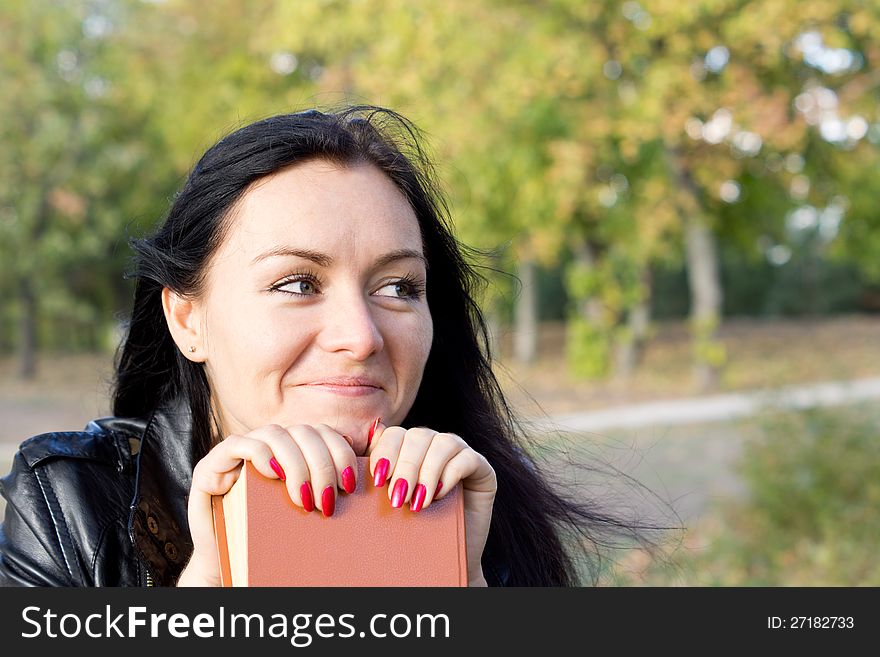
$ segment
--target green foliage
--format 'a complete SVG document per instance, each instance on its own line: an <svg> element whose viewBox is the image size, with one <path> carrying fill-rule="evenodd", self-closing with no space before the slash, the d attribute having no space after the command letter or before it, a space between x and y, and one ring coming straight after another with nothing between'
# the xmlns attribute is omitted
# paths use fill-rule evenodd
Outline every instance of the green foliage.
<svg viewBox="0 0 880 657"><path fill-rule="evenodd" d="M715 316L690 320L695 362L707 365L715 369L720 368L726 363L727 357L724 344L714 338L720 323L720 318Z"/></svg>
<svg viewBox="0 0 880 657"><path fill-rule="evenodd" d="M732 505L725 510L731 530L716 547L717 557L734 564L729 576L741 578L745 584L770 585L880 585L880 565L876 558L876 538L880 533L880 445L876 411L864 408L848 412L819 410L769 418L764 425L764 439L748 444L743 457L741 472L749 491L749 500L741 506Z"/></svg>
<svg viewBox="0 0 880 657"><path fill-rule="evenodd" d="M732 586L880 586L880 563L876 556L876 544L880 529L880 414L872 406L855 406L837 409L766 413L758 422L759 433L746 443L738 469L747 490L743 499L730 499L720 504L710 522L688 539L670 563L656 563L647 570L645 582L656 585L678 584ZM619 583L635 583L621 571Z"/></svg>
<svg viewBox="0 0 880 657"><path fill-rule="evenodd" d="M584 263L579 261L575 261L566 268L566 274L565 278L566 288L571 295L577 299L591 298L599 295L603 289L602 278L600 273L589 267Z"/></svg>
<svg viewBox="0 0 880 657"><path fill-rule="evenodd" d="M598 328L593 324L578 317L573 317L568 324L566 351L571 372L576 376L588 379L601 379L608 375L610 366L611 344L609 333Z"/></svg>

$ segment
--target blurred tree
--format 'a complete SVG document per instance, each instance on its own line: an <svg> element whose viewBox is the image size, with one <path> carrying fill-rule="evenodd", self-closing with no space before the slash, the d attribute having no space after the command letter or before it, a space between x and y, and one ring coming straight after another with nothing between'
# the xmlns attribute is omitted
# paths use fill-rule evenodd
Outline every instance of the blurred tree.
<svg viewBox="0 0 880 657"><path fill-rule="evenodd" d="M618 268L622 249L630 266L643 273L647 263L668 257L669 235L679 235L689 277L697 379L701 387L713 386L725 357L723 347L716 339L723 299L716 242L720 239L772 259L785 255L779 244L791 231L792 219L812 212L802 204L809 194L830 235L842 212L841 189L849 185L845 163L865 176L865 163L876 163L877 149L863 143L868 122L860 116L839 117L836 87L864 103L877 103L864 94L878 85L870 36L877 23L877 9L869 10L865 3L789 2L778 0L707 0L684 5L672 1L580 3L546 1L539 6L543 13L561 12L565 23L604 50L598 57L603 75L583 82L582 141L597 154L582 173L592 183L579 187L581 208L590 208L590 193L596 193L605 209L592 210L597 218L587 243L591 254L575 263L582 273ZM606 282L583 286L580 291L610 307L602 297L613 288ZM806 161L822 169L815 191L801 171ZM600 225L622 221L623 229L612 239L602 238ZM587 341L601 324L590 315L578 338ZM620 313L612 311L609 326L620 322ZM852 217L849 226L860 226L860 218ZM628 278L637 286L644 275ZM812 226L820 232L820 218Z"/></svg>
<svg viewBox="0 0 880 657"><path fill-rule="evenodd" d="M72 286L89 287L89 273L76 267L99 256L116 231L90 212L91 195L102 192L101 169L120 164L125 154L103 150L104 126L113 109L106 99L107 82L97 71L106 24L89 12L89 2L73 2L60 6L53 2L13 0L4 4L0 17L4 35L0 71L0 82L6 109L0 128L0 256L5 265L0 273L0 287L15 300L19 322L20 373L24 377L33 377L36 370L36 355L40 309L45 308L74 323L87 324L95 319L96 303L86 295L64 294Z"/></svg>

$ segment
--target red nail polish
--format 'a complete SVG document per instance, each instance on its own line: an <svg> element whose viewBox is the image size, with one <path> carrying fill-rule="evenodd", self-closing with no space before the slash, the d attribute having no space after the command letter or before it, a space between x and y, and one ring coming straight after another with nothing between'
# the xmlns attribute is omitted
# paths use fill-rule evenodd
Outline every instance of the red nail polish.
<svg viewBox="0 0 880 657"><path fill-rule="evenodd" d="M411 503L411 511L417 512L420 511L424 503L426 496L426 485L419 483L416 488Z"/></svg>
<svg viewBox="0 0 880 657"><path fill-rule="evenodd" d="M380 487L385 484L390 464L389 460L385 458L381 458L377 464L374 473L374 487Z"/></svg>
<svg viewBox="0 0 880 657"><path fill-rule="evenodd" d="M373 424L369 430L368 434L368 438L367 447L369 447L372 441L375 432L381 420L381 417L378 417Z"/></svg>
<svg viewBox="0 0 880 657"><path fill-rule="evenodd" d="M440 492L442 488L442 481L438 481L438 482L434 495L435 499Z"/></svg>
<svg viewBox="0 0 880 657"><path fill-rule="evenodd" d="M334 488L332 485L328 485L322 492L322 510L324 517L328 517L332 516L335 509L335 501Z"/></svg>
<svg viewBox="0 0 880 657"><path fill-rule="evenodd" d="M311 512L315 509L312 490L309 482L305 482L300 486L300 491L303 508L306 512Z"/></svg>
<svg viewBox="0 0 880 657"><path fill-rule="evenodd" d="M280 465L274 457L271 457L269 461L269 465L279 478L281 481L285 481L286 477L284 472Z"/></svg>
<svg viewBox="0 0 880 657"><path fill-rule="evenodd" d="M350 494L354 492L356 486L354 473L352 467L348 466L343 470L342 475L342 481L343 487L346 493Z"/></svg>
<svg viewBox="0 0 880 657"><path fill-rule="evenodd" d="M405 499L408 488L408 484L406 480L400 477L395 483L392 495L391 502L392 507L397 508L401 507Z"/></svg>

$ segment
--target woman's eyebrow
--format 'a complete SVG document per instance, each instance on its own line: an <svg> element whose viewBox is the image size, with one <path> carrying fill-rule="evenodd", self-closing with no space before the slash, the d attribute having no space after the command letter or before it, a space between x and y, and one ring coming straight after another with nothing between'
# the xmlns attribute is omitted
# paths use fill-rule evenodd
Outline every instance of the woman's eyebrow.
<svg viewBox="0 0 880 657"><path fill-rule="evenodd" d="M376 259L374 263L374 268L379 268L386 265L401 259L416 259L422 262L426 270L428 269L428 262L424 255L419 251L408 249L399 249L385 254Z"/></svg>
<svg viewBox="0 0 880 657"><path fill-rule="evenodd" d="M257 256L252 260L252 264L274 257L285 257L294 256L312 261L323 267L330 267L334 261L331 256L313 250L281 246L276 247Z"/></svg>
<svg viewBox="0 0 880 657"><path fill-rule="evenodd" d="M331 267L334 261L332 256L311 249L295 248L283 246L274 248L257 256L252 260L252 264L274 257L288 257L293 256L309 260L325 268ZM411 258L420 260L427 270L428 266L427 260L421 252L410 249L400 249L381 255L374 263L374 267L378 268L398 260Z"/></svg>

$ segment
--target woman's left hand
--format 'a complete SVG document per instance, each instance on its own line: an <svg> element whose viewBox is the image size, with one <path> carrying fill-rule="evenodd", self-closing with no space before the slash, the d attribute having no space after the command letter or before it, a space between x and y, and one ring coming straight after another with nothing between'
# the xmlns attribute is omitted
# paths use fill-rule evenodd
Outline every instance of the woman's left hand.
<svg viewBox="0 0 880 657"><path fill-rule="evenodd" d="M489 530L497 485L495 472L486 459L474 450L459 436L449 433L443 433L424 427L405 428L398 426L387 427L380 422L375 430L367 452L370 457L369 469L375 486L388 485L388 493L392 506L399 508L406 504L415 512L428 507L433 500L442 498L460 481L463 488L469 586L486 586L481 560Z"/></svg>

